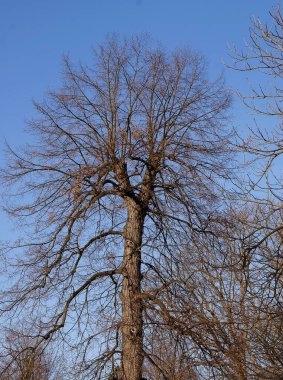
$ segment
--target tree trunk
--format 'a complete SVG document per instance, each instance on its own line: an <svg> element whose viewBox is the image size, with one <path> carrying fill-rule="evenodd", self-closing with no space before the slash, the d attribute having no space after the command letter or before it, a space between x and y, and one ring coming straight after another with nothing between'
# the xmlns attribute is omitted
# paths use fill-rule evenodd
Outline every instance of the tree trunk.
<svg viewBox="0 0 283 380"><path fill-rule="evenodd" d="M141 248L144 220L144 214L141 208L133 199L127 198L126 202L128 214L127 221L125 228L125 241L123 267L123 283L121 295L122 305L122 360L123 380L142 380L143 353L143 336L142 301L140 296L141 290Z"/></svg>

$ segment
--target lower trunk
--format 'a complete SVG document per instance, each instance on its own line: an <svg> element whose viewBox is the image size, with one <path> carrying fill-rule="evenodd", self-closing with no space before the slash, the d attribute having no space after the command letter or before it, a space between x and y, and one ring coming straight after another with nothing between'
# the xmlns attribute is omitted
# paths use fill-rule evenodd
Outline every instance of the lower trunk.
<svg viewBox="0 0 283 380"><path fill-rule="evenodd" d="M125 228L125 241L123 267L123 283L121 295L122 305L122 362L123 380L142 380L143 353L143 336L142 301L140 296L141 290L141 248L144 219L143 213L140 207L133 200L129 199L127 201L128 216Z"/></svg>

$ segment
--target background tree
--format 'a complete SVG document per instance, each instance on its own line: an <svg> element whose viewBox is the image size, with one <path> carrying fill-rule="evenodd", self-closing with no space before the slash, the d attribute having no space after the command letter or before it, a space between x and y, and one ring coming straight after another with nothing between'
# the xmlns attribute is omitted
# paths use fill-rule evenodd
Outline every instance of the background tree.
<svg viewBox="0 0 283 380"><path fill-rule="evenodd" d="M209 230L211 223L218 224L219 197L224 180L228 179L231 171L227 166L228 145L230 134L226 127L226 111L230 104L230 95L224 90L222 79L211 82L206 77L204 59L200 56L188 51L167 52L160 48L153 48L143 38L134 38L123 43L112 38L97 50L92 66L82 65L75 69L66 59L63 87L58 91L50 93L46 101L35 106L40 117L30 122L30 128L36 139L21 150L9 148L8 166L2 176L6 186L12 186L16 196L11 197L8 189L10 204L6 211L27 226L27 238L21 240L13 247L11 257L16 269L13 287L2 294L1 310L16 320L24 308L36 316L37 324L34 328L43 342L65 331L65 338L70 346L78 350L82 365L90 378L105 378L120 361L124 380L141 380L145 348L142 339L150 334L149 325L143 323L147 307L158 299L159 289L167 286L164 276L172 261L176 260L192 234L202 234Z"/></svg>
<svg viewBox="0 0 283 380"><path fill-rule="evenodd" d="M57 351L52 351L47 348L36 347L36 342L27 336L27 333L24 335L14 331L9 331L5 340L1 342L0 369L0 380L64 380L64 364L61 357L55 354Z"/></svg>
<svg viewBox="0 0 283 380"><path fill-rule="evenodd" d="M263 24L259 19L255 19L251 27L250 38L245 49L239 50L235 49L232 53L234 69L247 72L256 73L260 83L253 85L251 94L243 97L246 104L260 116L256 128L251 128L252 132L251 138L242 144L243 150L251 155L258 165L256 170L250 178L248 189L249 199L260 204L265 204L253 232L256 241L252 248L260 257L256 266L258 277L255 282L258 292L257 297L261 294L262 298L257 305L259 320L254 331L256 352L261 364L260 378L281 378L282 374L280 369L282 360L281 351L282 332L280 328L282 311L281 271L282 255L282 190L283 186L281 173L283 152L282 133L282 93L283 63L283 19L279 2L277 7L270 12L270 22Z"/></svg>
<svg viewBox="0 0 283 380"><path fill-rule="evenodd" d="M255 80L251 80L252 86L250 95L243 95L243 99L246 105L259 115L270 119L260 117L255 128L250 127L252 134L248 140L244 142L242 147L246 152L251 153L254 158L261 161L261 170L256 169L259 175L255 180L255 176L251 177L252 188L266 186L269 190L269 202L282 202L282 179L279 172L282 161L283 146L282 141L282 126L281 119L283 114L282 103L283 55L282 49L283 27L283 19L280 4L270 12L271 19L268 24L264 24L258 19L254 19L250 29L250 38L245 49L240 50L235 48L231 50L233 62L232 67L236 70L247 72L256 73L259 83L254 84ZM270 121L272 117L275 125L272 125ZM268 122L268 127L263 126Z"/></svg>
<svg viewBox="0 0 283 380"><path fill-rule="evenodd" d="M278 219L267 218L267 224L264 229L260 224L267 212L267 208L257 205L245 205L244 210L239 203L237 211L226 212L227 224L222 223L222 228L212 234L207 234L190 241L180 256L178 261L171 262L171 271L167 273L167 286L160 290L159 296L145 309L152 311L148 317L154 322L153 327L155 334L150 341L145 343L147 351L151 351L150 379L220 379L227 380L260 379L279 379L283 376L280 368L282 357L281 306L282 302L280 255L280 234L273 233L267 237L278 223ZM158 323L155 316L159 317Z"/></svg>

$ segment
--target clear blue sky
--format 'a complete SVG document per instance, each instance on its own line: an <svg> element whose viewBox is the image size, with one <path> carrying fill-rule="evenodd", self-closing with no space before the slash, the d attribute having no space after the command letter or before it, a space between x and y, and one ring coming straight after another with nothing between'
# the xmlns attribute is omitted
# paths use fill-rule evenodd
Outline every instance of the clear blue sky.
<svg viewBox="0 0 283 380"><path fill-rule="evenodd" d="M202 52L208 59L210 73L215 76L223 69L222 60L227 59L227 44L234 42L239 46L243 45L244 38L248 36L248 30L252 16L259 16L264 20L268 19L268 11L276 2L263 0L65 0L0 0L0 45L1 49L0 70L0 143L2 148L5 137L12 145L26 140L27 136L23 132L25 119L34 116L31 99L42 99L47 90L60 83L62 55L68 53L73 60L88 60L91 47L103 41L107 35L116 32L125 35L148 32L166 47L173 48L187 45ZM228 85L237 88L244 88L245 76L225 70ZM5 238L8 233L8 223L0 210L0 240ZM235 124L241 124L245 116L241 113L235 120ZM3 166L3 155L1 151L0 156L0 166Z"/></svg>

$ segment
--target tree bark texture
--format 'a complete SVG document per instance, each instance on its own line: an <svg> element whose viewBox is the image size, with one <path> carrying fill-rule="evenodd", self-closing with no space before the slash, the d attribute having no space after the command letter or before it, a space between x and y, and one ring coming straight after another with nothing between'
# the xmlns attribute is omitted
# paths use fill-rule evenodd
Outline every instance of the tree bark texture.
<svg viewBox="0 0 283 380"><path fill-rule="evenodd" d="M125 239L123 269L123 283L121 295L122 305L122 358L123 380L142 380L143 353L143 331L142 308L142 301L140 296L141 290L141 249L144 219L144 215L142 209L133 199L127 198L126 202L128 214L125 230Z"/></svg>

